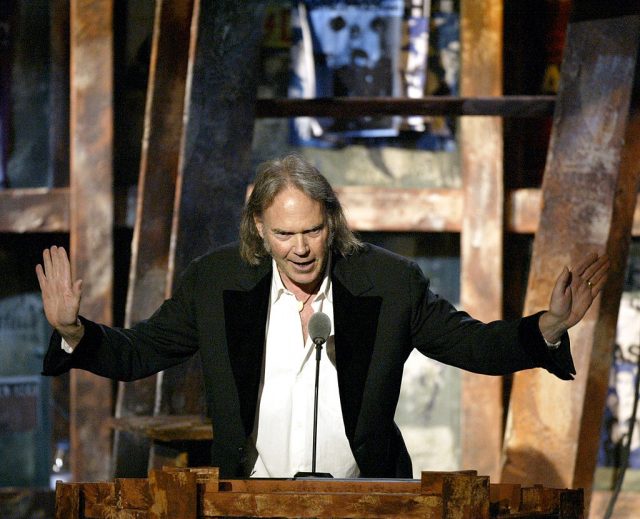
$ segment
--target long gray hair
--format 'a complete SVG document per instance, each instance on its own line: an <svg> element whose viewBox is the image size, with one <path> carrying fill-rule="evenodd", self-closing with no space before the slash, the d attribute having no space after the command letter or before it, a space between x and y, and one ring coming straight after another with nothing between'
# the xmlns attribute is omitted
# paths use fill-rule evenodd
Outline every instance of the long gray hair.
<svg viewBox="0 0 640 519"><path fill-rule="evenodd" d="M251 265L257 265L269 254L255 224L254 217L261 217L264 210L270 206L276 196L287 187L295 187L314 200L322 203L329 232L329 246L343 256L352 254L362 248L362 244L348 227L340 202L328 181L316 168L303 158L296 154L289 154L280 158L263 163L258 167L253 190L243 210L240 226L240 252L242 259Z"/></svg>

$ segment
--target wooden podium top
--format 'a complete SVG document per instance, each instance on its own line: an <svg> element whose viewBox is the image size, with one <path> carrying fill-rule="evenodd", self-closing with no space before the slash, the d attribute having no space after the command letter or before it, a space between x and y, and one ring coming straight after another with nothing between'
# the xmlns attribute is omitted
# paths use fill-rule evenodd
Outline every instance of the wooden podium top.
<svg viewBox="0 0 640 519"><path fill-rule="evenodd" d="M205 467L201 468L151 470L148 478L129 478L101 483L58 483L56 489L56 519L100 518L171 519L197 519L213 517L346 518L384 518L505 519L512 518L583 519L584 499L582 490L551 489L540 486L525 488L511 484L490 485L488 476L478 476L475 471L446 472L423 472L420 480L341 480L312 478L296 479L262 479L228 480L220 479L218 468Z"/></svg>

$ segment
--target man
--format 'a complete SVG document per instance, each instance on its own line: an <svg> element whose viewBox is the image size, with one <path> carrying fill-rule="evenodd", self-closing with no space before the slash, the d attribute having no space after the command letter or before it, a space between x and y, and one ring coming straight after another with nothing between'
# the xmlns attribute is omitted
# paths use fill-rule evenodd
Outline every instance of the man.
<svg viewBox="0 0 640 519"><path fill-rule="evenodd" d="M548 311L511 322L501 321L484 324L457 310L429 290L429 284L415 264L399 256L359 241L348 228L340 205L328 181L310 164L293 154L262 165L241 220L240 243L228 245L199 258L188 267L176 292L148 319L128 329L109 328L78 316L82 281L73 281L65 250L54 247L43 252L43 265L36 267L47 318L55 330L44 363L44 375L57 375L76 367L119 380L139 379L181 362L197 352L201 355L209 415L214 425L211 465L219 466L223 477L253 476L288 477L310 469L314 361L307 327L312 313L322 311L332 320L332 331L322 358L318 440L318 470L339 477L412 477L411 462L393 418L399 394L403 365L413 347L437 360L475 372L498 375L541 366L562 379L573 379L574 370L566 331L582 318L605 282L609 266L607 258L591 254L571 270L565 268L555 283Z"/></svg>

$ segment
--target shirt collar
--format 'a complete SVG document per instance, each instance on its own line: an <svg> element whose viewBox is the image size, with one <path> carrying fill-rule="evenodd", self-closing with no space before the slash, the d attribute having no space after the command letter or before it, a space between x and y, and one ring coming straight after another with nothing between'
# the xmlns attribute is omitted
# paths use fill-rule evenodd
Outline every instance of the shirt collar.
<svg viewBox="0 0 640 519"><path fill-rule="evenodd" d="M275 260L272 257L272 273L273 271L270 295L271 301L274 304L284 293L293 295L284 285L280 276ZM317 301L323 298L325 298L332 303L332 299L331 280L329 274L331 270L331 256L328 254L327 262L320 287L314 301Z"/></svg>

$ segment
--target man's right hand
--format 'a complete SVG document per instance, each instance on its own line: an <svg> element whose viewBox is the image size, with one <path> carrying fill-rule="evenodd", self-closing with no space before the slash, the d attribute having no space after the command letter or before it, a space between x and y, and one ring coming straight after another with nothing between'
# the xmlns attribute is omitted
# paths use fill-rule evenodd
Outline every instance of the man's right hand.
<svg viewBox="0 0 640 519"><path fill-rule="evenodd" d="M69 346L73 348L79 343L84 334L84 327L80 322L78 318L82 288L82 280L72 281L70 263L64 247L53 246L43 251L43 266L39 264L35 267L41 291L45 315L50 324L60 333Z"/></svg>

